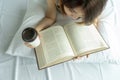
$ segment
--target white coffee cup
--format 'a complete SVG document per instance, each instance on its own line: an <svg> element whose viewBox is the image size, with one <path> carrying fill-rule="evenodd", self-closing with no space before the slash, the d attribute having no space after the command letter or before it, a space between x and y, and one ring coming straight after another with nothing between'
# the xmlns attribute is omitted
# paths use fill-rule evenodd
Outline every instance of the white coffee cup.
<svg viewBox="0 0 120 80"><path fill-rule="evenodd" d="M35 40L31 42L28 43L35 47L39 46L40 44L40 40L38 35Z"/></svg>
<svg viewBox="0 0 120 80"><path fill-rule="evenodd" d="M40 39L37 32L34 28L29 27L25 29L24 29L22 33L22 37L23 41L27 42L34 47L36 47L40 45Z"/></svg>

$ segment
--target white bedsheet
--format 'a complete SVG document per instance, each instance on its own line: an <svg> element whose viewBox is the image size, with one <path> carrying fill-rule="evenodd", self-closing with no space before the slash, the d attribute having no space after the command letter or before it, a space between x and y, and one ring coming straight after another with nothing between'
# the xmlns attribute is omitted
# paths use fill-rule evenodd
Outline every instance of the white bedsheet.
<svg viewBox="0 0 120 80"><path fill-rule="evenodd" d="M54 66L53 67L38 71L36 61L35 59L24 58L22 57L17 57L5 54L5 52L13 37L17 30L21 24L26 10L27 0L0 0L0 80L120 80L119 73L120 75L120 65L116 64L97 64L77 63L73 61L71 61L61 64ZM12 31L12 34L8 34L11 33ZM1 44L4 43L4 45Z"/></svg>
<svg viewBox="0 0 120 80"><path fill-rule="evenodd" d="M61 64L57 65L53 67L38 71L36 63L36 61L31 59L16 57L12 57L7 59L5 60L7 61L3 61L1 62L0 60L0 80L120 80L119 73L120 75L120 65L114 64L88 64L80 63L68 62Z"/></svg>

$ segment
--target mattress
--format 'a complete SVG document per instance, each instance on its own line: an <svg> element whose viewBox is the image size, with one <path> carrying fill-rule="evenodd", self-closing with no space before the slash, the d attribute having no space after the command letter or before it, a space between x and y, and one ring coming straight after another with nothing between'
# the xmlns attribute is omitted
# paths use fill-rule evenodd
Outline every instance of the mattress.
<svg viewBox="0 0 120 80"><path fill-rule="evenodd" d="M101 63L81 63L73 61L69 61L52 67L41 70L38 70L37 66L36 59L26 58L24 57L14 56L6 54L5 53L6 50L11 41L14 36L14 35L19 28L23 20L23 18L25 14L28 0L0 0L0 80L120 80L119 73L120 75L120 64Z"/></svg>

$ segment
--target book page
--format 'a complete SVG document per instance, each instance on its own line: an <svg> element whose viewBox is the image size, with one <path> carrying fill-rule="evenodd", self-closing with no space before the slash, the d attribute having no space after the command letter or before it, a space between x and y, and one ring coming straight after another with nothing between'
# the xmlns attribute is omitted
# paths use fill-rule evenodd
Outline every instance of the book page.
<svg viewBox="0 0 120 80"><path fill-rule="evenodd" d="M42 45L39 45L39 46L35 48L35 54L37 59L38 67L39 69L45 66L46 65L46 61L43 50Z"/></svg>
<svg viewBox="0 0 120 80"><path fill-rule="evenodd" d="M103 39L97 30L94 25L91 25L87 26L74 23L66 25L65 26L64 28L67 34L72 46L76 52L77 54L81 55L85 54L90 53L101 50L105 48L108 48L108 46Z"/></svg>
<svg viewBox="0 0 120 80"><path fill-rule="evenodd" d="M44 52L45 58L48 64L49 63L54 62L56 60L66 56L74 56L74 54L68 40L64 31L62 27L63 26L55 26L51 27L47 29L40 32L42 47Z"/></svg>

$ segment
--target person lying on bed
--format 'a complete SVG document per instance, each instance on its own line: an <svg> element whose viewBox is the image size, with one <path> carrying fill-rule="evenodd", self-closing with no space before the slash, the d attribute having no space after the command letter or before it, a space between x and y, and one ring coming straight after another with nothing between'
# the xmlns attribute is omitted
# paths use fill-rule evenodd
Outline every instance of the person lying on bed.
<svg viewBox="0 0 120 80"><path fill-rule="evenodd" d="M35 27L36 31L38 31L38 32L44 29L49 27L53 24L55 23L57 15L57 11L58 11L62 14L66 16L71 17L71 19L75 20L79 20L79 23L89 24L93 24L93 23L97 25L98 18L99 16L102 12L107 2L107 0L47 0L47 9L45 17L42 19L38 25L38 26ZM35 48L29 44L25 44L29 47L31 48Z"/></svg>

